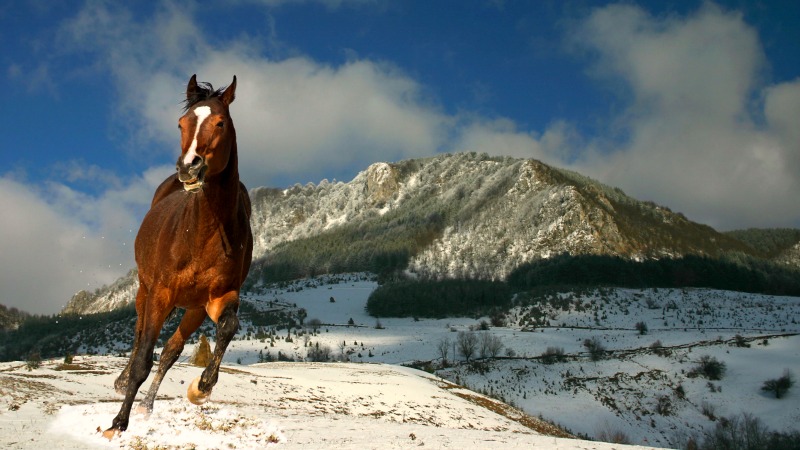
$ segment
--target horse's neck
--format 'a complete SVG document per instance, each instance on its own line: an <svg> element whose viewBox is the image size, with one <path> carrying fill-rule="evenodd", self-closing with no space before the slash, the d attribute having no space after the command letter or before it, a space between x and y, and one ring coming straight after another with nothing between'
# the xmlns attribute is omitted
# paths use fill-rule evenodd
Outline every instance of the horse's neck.
<svg viewBox="0 0 800 450"><path fill-rule="evenodd" d="M238 158L237 147L234 140L226 168L216 176L212 183L209 183L208 189L204 190L206 196L219 221L225 222L236 219L239 196L239 189Z"/></svg>

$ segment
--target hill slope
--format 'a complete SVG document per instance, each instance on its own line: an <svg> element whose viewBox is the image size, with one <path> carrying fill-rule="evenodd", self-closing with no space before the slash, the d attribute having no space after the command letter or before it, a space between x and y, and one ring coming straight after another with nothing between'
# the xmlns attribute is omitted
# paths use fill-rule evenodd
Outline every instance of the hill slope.
<svg viewBox="0 0 800 450"><path fill-rule="evenodd" d="M394 163L375 163L348 183L320 183L280 190L258 188L251 192L254 210L252 222L256 240L254 258L266 281L347 270L380 271L404 268L426 276L502 279L514 268L525 262L562 253L612 255L637 259L671 257L694 254L716 257L732 251L756 255L757 251L735 239L650 202L640 202L615 189L574 173L551 167L537 161L464 153Z"/></svg>
<svg viewBox="0 0 800 450"><path fill-rule="evenodd" d="M727 232L726 234L745 243L755 250L760 252L769 258L781 264L796 267L800 267L800 230L796 229L748 229L746 230L738 230Z"/></svg>
<svg viewBox="0 0 800 450"><path fill-rule="evenodd" d="M641 202L616 189L571 172L554 168L534 160L495 158L470 152L390 163L374 163L348 183L327 181L284 189L257 188L250 191L253 206L254 262L245 292L259 284L331 273L362 271L381 273L406 270L432 278L458 277L501 280L521 264L561 254L580 255L609 255L638 260L679 257L685 255L767 257L773 254L740 241L737 234L723 234L651 202ZM92 293L81 291L72 298L64 312L79 313L107 311L132 301L138 283L133 271L112 285Z"/></svg>
<svg viewBox="0 0 800 450"><path fill-rule="evenodd" d="M416 370L388 365L364 364L276 363L251 366L225 366L210 402L201 407L191 405L184 397L187 384L201 372L201 368L176 363L163 384L153 414L149 417L133 413L128 431L109 444L95 429L108 426L119 407L120 400L112 390L113 380L125 365L125 359L110 357L79 358L70 365L49 361L41 368L28 372L18 363L0 364L0 387L12 393L3 397L0 443L6 448L197 448L318 448L341 449L430 447L467 448L518 448L536 446L564 449L642 448L566 439L558 429L506 405Z"/></svg>
<svg viewBox="0 0 800 450"><path fill-rule="evenodd" d="M277 360L311 361L315 350L326 351L328 359L346 359L362 368L380 364L407 364L432 370L449 381L499 399L528 413L563 425L573 433L598 438L615 434L627 436L630 442L680 448L692 436L699 437L747 410L773 431L789 432L800 419L800 392L795 386L783 400L759 390L765 380L780 376L785 370L800 374L800 298L700 289L594 289L521 295L499 323L483 331L485 318L418 319L381 317L380 324L364 310L370 293L378 286L374 279L357 273L346 276L324 277L268 286L257 295L246 294L240 313L242 326L224 356L229 368L249 372L251 367L283 367L258 363ZM79 337L69 349L74 354L118 354L131 348L133 323L128 319L115 322L109 319L96 335ZM123 361L119 358L113 367L89 369L110 372L106 375L84 372L75 384L63 387L78 403L87 401L83 392L99 382L110 393L110 384ZM474 335L495 338L504 346L496 358L483 358L479 347L467 362L456 342L474 330ZM10 399L24 387L17 381L50 382L53 371L27 372L19 362L0 365L0 384L7 368L16 367L11 383L0 386ZM707 354L728 365L721 381L692 376L692 371ZM348 418L330 413L324 395L314 395L314 399L300 402L303 408L320 408L345 430L336 435L356 439ZM340 395L337 378L301 365L316 386L307 392ZM306 318L304 328L271 325L254 311L273 312L278 308L296 319L301 310ZM596 337L605 349L601 360L594 361L582 342ZM163 394L183 396L185 377L170 375L172 390ZM28 416L1 416L0 427L26 423ZM257 387L282 385L284 378L257 378ZM197 334L188 342L181 361L186 361L197 346ZM208 321L199 331L213 340L214 326ZM543 357L553 347L563 354L549 362ZM35 395L55 409L47 390ZM286 412L295 407L289 400L307 398L286 394ZM362 401L350 397L353 412ZM637 326L640 322L648 326L644 335ZM101 407L89 396L91 409ZM0 402L0 412L8 409Z"/></svg>

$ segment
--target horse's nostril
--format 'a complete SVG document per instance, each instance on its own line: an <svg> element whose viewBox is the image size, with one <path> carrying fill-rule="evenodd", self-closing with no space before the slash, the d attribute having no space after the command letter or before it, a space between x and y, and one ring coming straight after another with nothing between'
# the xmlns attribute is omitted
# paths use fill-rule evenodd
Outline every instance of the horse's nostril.
<svg viewBox="0 0 800 450"><path fill-rule="evenodd" d="M192 161L190 165L190 167L195 168L203 164L203 158L199 156L195 156Z"/></svg>

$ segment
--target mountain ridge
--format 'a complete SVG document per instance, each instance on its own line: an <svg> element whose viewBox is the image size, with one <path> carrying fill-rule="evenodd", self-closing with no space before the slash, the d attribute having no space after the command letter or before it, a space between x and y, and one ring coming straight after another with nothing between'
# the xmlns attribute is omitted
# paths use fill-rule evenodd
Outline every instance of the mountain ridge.
<svg viewBox="0 0 800 450"><path fill-rule="evenodd" d="M800 267L800 235L792 248L791 233L780 242L787 249L761 248L751 240L743 243L736 233L721 233L652 202L635 200L618 188L607 186L580 174L546 165L540 161L471 153L456 153L390 163L382 162L372 164L347 183L326 180L282 189L259 187L250 190L253 212L251 219L254 238L253 267L243 290L269 281L351 271L404 272L427 278L469 278L501 280L521 264L562 254L618 256L635 260L670 258L693 255L717 258L727 255L751 258L774 258L791 267ZM133 270L110 286L91 293L83 291L75 294L63 311L67 313L104 312L131 302L138 284Z"/></svg>

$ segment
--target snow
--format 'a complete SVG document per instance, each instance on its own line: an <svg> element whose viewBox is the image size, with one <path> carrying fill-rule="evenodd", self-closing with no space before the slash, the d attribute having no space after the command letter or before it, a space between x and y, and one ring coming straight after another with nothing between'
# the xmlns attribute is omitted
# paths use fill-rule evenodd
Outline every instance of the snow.
<svg viewBox="0 0 800 450"><path fill-rule="evenodd" d="M413 369L381 364L311 363L273 363L248 366L226 366L209 402L202 406L191 405L184 397L185 387L202 369L184 364L176 364L165 379L152 414L132 413L129 429L111 441L105 440L97 430L108 427L121 401L112 391L113 380L126 362L121 357L78 357L69 370L62 370L58 361L46 361L42 368L29 372L19 363L2 363L0 373L3 389L15 388L4 395L5 407L0 419L0 444L5 448L140 448L201 449L224 448L248 449L271 448L408 448L414 446L441 448L527 448L534 446L563 449L595 448L610 449L611 445L545 436L457 394L464 390L435 377ZM491 401L470 393L475 398Z"/></svg>
<svg viewBox="0 0 800 450"><path fill-rule="evenodd" d="M507 316L507 326L486 330L499 338L516 357L443 368L436 375L397 365L417 361L439 364L436 345L443 337L455 341L458 331L468 331L486 318L414 319L380 318L382 329L375 328L376 322L363 308L376 283L362 273L344 278L306 280L246 297L246 301L263 308L278 300L307 310L306 323L315 318L323 322L318 332L308 335L309 345L329 346L336 357L344 353L349 362L323 363L300 362L306 356L305 336L292 335L292 342L285 342L286 330L278 331L275 341L255 339L252 327L244 322L238 338L230 344L218 385L207 404L198 408L184 399L187 385L202 370L185 363L195 345L187 345L184 356L166 376L151 416L133 413L129 430L109 444L95 430L108 428L122 401L113 391L113 382L127 361L115 356L80 356L69 366L49 360L42 367L29 372L21 362L0 364L0 447L11 448L403 448L421 446L437 448L625 448L617 445L553 437L524 425L538 416L588 437L619 430L641 446L672 447L717 425L703 411L726 417L749 411L775 431L788 431L800 423L800 395L796 386L780 401L759 390L764 380L781 376L785 369L800 375L800 299L708 290L654 290L612 289L560 294L565 307L542 306L545 324L531 322L531 308L521 303ZM687 375L705 354L726 363L726 375L716 382ZM589 361L582 341L595 336L614 354L598 362ZM552 346L563 348L568 361L547 365L534 358ZM276 358L278 351L299 361L257 364L266 351ZM658 339L669 354L657 355L649 347ZM648 323L648 334L639 336L633 325L641 321ZM662 397L669 399L667 414L655 412ZM736 334L745 338L749 347L733 346ZM478 392L515 404L519 411Z"/></svg>

